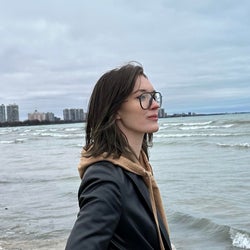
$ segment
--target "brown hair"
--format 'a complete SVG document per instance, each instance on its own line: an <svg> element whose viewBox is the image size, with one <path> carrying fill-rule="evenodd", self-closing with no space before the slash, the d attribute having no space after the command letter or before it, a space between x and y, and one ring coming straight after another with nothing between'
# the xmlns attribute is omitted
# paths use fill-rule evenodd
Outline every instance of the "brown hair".
<svg viewBox="0 0 250 250"><path fill-rule="evenodd" d="M101 77L97 82L94 88L89 102L86 126L86 143L84 149L88 152L83 155L88 157L92 156L95 157L107 152L107 156L112 155L117 158L122 155L133 161L135 155L129 144L125 135L116 124L116 115L122 104L133 91L137 78L142 75L146 77L142 66L134 63L130 63L121 67L109 71L103 75ZM145 133L142 148L148 157L148 146L152 144L153 133Z"/></svg>

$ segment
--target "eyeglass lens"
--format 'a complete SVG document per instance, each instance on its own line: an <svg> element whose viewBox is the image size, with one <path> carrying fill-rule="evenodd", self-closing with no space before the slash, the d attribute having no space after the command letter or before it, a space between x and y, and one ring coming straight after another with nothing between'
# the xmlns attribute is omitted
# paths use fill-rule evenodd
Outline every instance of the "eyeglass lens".
<svg viewBox="0 0 250 250"><path fill-rule="evenodd" d="M146 93L142 94L140 99L141 105L143 109L149 109L152 104L153 100L155 100L161 107L162 98L160 93L159 92L156 92L152 93Z"/></svg>

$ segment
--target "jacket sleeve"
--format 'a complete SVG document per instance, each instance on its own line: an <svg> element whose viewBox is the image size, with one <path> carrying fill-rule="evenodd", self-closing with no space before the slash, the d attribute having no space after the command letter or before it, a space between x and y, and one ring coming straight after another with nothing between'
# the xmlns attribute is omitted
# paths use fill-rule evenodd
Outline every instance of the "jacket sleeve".
<svg viewBox="0 0 250 250"><path fill-rule="evenodd" d="M117 176L116 167L112 166L102 165L99 163L88 167L85 173L79 189L79 194L78 194L80 210L76 221L67 242L66 250L78 250L83 249L94 250L101 249L103 250L108 249L109 244L120 218L121 212L121 195Z"/></svg>

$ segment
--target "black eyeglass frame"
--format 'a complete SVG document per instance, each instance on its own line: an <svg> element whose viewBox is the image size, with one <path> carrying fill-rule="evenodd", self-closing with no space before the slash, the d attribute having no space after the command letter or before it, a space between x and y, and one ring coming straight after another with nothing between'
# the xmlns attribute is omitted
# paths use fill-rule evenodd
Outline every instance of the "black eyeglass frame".
<svg viewBox="0 0 250 250"><path fill-rule="evenodd" d="M151 106L153 102L154 99L159 105L160 108L162 104L162 96L160 92L153 91L155 92L145 92L141 94L141 95L137 97L139 99L140 105L143 110L148 110ZM151 96L149 100L148 104L146 108L144 106L143 108L142 101L142 97L145 95L149 95ZM158 95L158 97L155 96Z"/></svg>

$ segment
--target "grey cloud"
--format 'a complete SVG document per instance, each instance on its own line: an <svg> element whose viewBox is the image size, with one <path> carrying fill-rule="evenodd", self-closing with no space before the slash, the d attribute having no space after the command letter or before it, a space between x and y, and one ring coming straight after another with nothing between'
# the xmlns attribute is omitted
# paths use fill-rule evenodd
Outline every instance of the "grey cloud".
<svg viewBox="0 0 250 250"><path fill-rule="evenodd" d="M185 1L158 0L153 2L140 0L132 1L119 0L97 1L82 1L78 0L71 2L59 0L52 1L11 0L3 2L0 11L0 84L1 88L0 97L0 102L8 103L16 100L23 108L23 116L34 107L34 102L56 113L66 106L77 106L86 104L94 84L102 73L112 68L131 60L136 60L142 63L148 76L157 89L163 92L166 98L163 105L171 112L184 112L191 109L198 109L205 112L218 109L227 111L237 106L242 110L250 110L248 99L250 95L249 85L250 73L250 36L248 31L250 23L250 2L245 0L240 2L231 0L213 1L208 0L200 1L191 0Z"/></svg>

